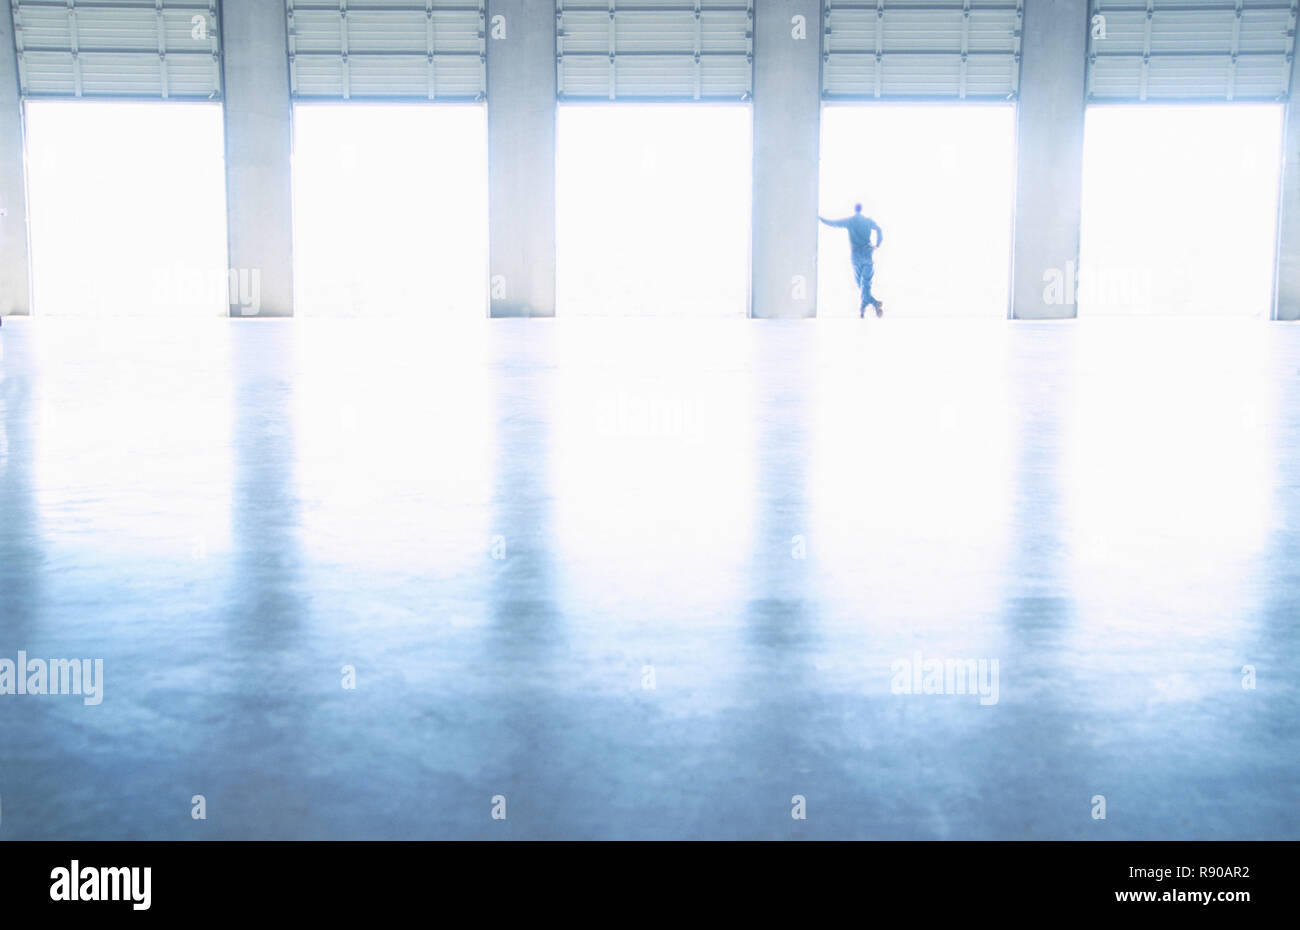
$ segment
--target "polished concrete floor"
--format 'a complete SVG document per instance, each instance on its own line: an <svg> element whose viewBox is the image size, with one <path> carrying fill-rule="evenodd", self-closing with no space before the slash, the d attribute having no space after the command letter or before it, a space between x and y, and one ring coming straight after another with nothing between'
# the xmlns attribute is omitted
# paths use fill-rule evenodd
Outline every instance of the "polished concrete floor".
<svg viewBox="0 0 1300 930"><path fill-rule="evenodd" d="M103 703L89 707L76 695L0 694L0 838L1300 838L1300 327L1252 322L1100 320L1075 323L511 321L444 329L391 322L98 323L8 320L0 332L0 657L103 658ZM919 651L924 661L997 662L996 702L968 693L897 693Z"/></svg>

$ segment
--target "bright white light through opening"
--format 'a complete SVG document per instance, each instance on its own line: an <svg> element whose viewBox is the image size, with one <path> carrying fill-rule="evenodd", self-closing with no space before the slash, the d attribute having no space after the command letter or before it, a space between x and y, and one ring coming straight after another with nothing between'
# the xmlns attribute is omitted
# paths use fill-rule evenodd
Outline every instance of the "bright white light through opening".
<svg viewBox="0 0 1300 930"><path fill-rule="evenodd" d="M121 316L214 317L228 313L228 280L223 122L220 104L33 100L26 103L27 157L34 312L43 316L117 317Z"/></svg>
<svg viewBox="0 0 1300 930"><path fill-rule="evenodd" d="M1274 105L1223 104L1198 106L1089 106L1086 124L1080 268L1073 289L1080 314L1155 314L1268 316L1271 301L1281 149L1282 107ZM1062 278L1063 301L1070 300L1070 274Z"/></svg>
<svg viewBox="0 0 1300 930"><path fill-rule="evenodd" d="M297 312L304 316L418 316L434 319L481 319L487 315L488 266L486 113L482 106L379 104L299 104L294 110L295 283Z"/></svg>
<svg viewBox="0 0 1300 930"><path fill-rule="evenodd" d="M749 106L641 104L568 105L559 108L557 159L557 305L561 315L614 316L744 316L748 313L752 138Z"/></svg>
<svg viewBox="0 0 1300 930"><path fill-rule="evenodd" d="M1014 107L1010 105L825 105L822 116L820 214L830 220L852 215L855 202L883 228L884 241L875 261L874 295L886 303L888 316L966 316L1005 318L1008 308L1014 173ZM826 317L857 315L860 302L852 271L847 231L820 226L818 286L818 315Z"/></svg>

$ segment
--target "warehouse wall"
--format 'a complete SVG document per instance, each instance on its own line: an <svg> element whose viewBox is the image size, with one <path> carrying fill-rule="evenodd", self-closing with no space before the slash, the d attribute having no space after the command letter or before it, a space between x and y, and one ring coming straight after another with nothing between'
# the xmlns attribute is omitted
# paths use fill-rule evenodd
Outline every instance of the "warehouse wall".
<svg viewBox="0 0 1300 930"><path fill-rule="evenodd" d="M821 91L821 8L817 0L785 0L756 3L754 33L754 181L751 315L757 318L802 318L816 315Z"/></svg>
<svg viewBox="0 0 1300 930"><path fill-rule="evenodd" d="M556 76L554 7L544 0L490 0L486 11L492 316L553 316L555 312L555 208ZM822 6L817 0L765 0L756 4L754 28L754 135L751 312L756 318L809 317L816 314L818 181L823 33ZM1011 316L1022 320L1076 316L1076 306L1045 299L1045 278L1079 260L1088 14L1088 0L1025 0L1018 116ZM261 315L286 316L293 314L292 138L286 26L282 4L258 0L224 0L222 18L229 240L231 268L260 275ZM0 314L30 313L29 258L21 115L12 19L9 9L0 14L0 211ZM1300 319L1300 98L1293 96L1287 110L1284 174L1279 217L1275 312L1279 319ZM1300 89L1300 63L1292 58L1292 90Z"/></svg>
<svg viewBox="0 0 1300 930"><path fill-rule="evenodd" d="M231 269L260 276L260 316L290 316L293 312L293 217L291 157L292 152L291 105L287 55L287 25L283 3L260 0L224 0L222 6L228 223ZM231 306L231 316L244 315L247 311L234 299Z"/></svg>
<svg viewBox="0 0 1300 930"><path fill-rule="evenodd" d="M0 316L30 314L29 292L29 262L27 228L27 207L24 170L22 124L17 65L11 9L7 2L0 12Z"/></svg>
<svg viewBox="0 0 1300 930"><path fill-rule="evenodd" d="M487 75L488 99L490 304L492 317L549 317L555 315L555 219L557 72L554 4L527 0L491 0L487 6Z"/></svg>
<svg viewBox="0 0 1300 930"><path fill-rule="evenodd" d="M1083 150L1088 9L1087 0L1026 0L1017 127L1017 162L1011 315L1019 320L1075 317L1078 308L1072 303L1050 303L1045 297L1045 276L1057 271L1064 273L1068 262L1077 267L1082 209Z"/></svg>
<svg viewBox="0 0 1300 930"><path fill-rule="evenodd" d="M1300 320L1300 55L1292 59L1291 96L1287 108L1283 139L1285 148L1284 153L1277 261L1275 313L1277 320Z"/></svg>

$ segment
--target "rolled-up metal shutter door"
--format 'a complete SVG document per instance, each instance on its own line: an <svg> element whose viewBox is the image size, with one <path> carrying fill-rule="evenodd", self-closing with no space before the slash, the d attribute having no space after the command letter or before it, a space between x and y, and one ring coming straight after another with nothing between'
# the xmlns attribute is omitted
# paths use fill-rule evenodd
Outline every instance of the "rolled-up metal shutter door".
<svg viewBox="0 0 1300 930"><path fill-rule="evenodd" d="M216 0L11 0L21 93L26 97L87 97L217 99L221 94L221 69Z"/></svg>
<svg viewBox="0 0 1300 930"><path fill-rule="evenodd" d="M753 0L557 0L557 51L559 95L561 99L722 100L746 100L752 92Z"/></svg>
<svg viewBox="0 0 1300 930"><path fill-rule="evenodd" d="M485 62L485 4L479 0L286 0L292 94L298 99L390 99L465 100L482 99L486 91Z"/></svg>
<svg viewBox="0 0 1300 930"><path fill-rule="evenodd" d="M1019 88L1022 0L829 0L824 4L825 24L823 95L825 99L1015 100Z"/></svg>
<svg viewBox="0 0 1300 930"><path fill-rule="evenodd" d="M1279 101L1287 98L1299 5L1291 0L1092 0L1092 26L1089 39L1088 96L1092 101Z"/></svg>

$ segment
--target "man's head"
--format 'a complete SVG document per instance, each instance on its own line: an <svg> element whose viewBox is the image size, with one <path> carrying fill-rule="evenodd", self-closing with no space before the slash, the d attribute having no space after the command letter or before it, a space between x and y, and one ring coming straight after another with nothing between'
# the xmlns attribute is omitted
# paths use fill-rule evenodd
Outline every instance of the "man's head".
<svg viewBox="0 0 1300 930"><path fill-rule="evenodd" d="M862 203L857 203L859 204L855 204L854 209L856 214L860 214L863 209Z"/></svg>

